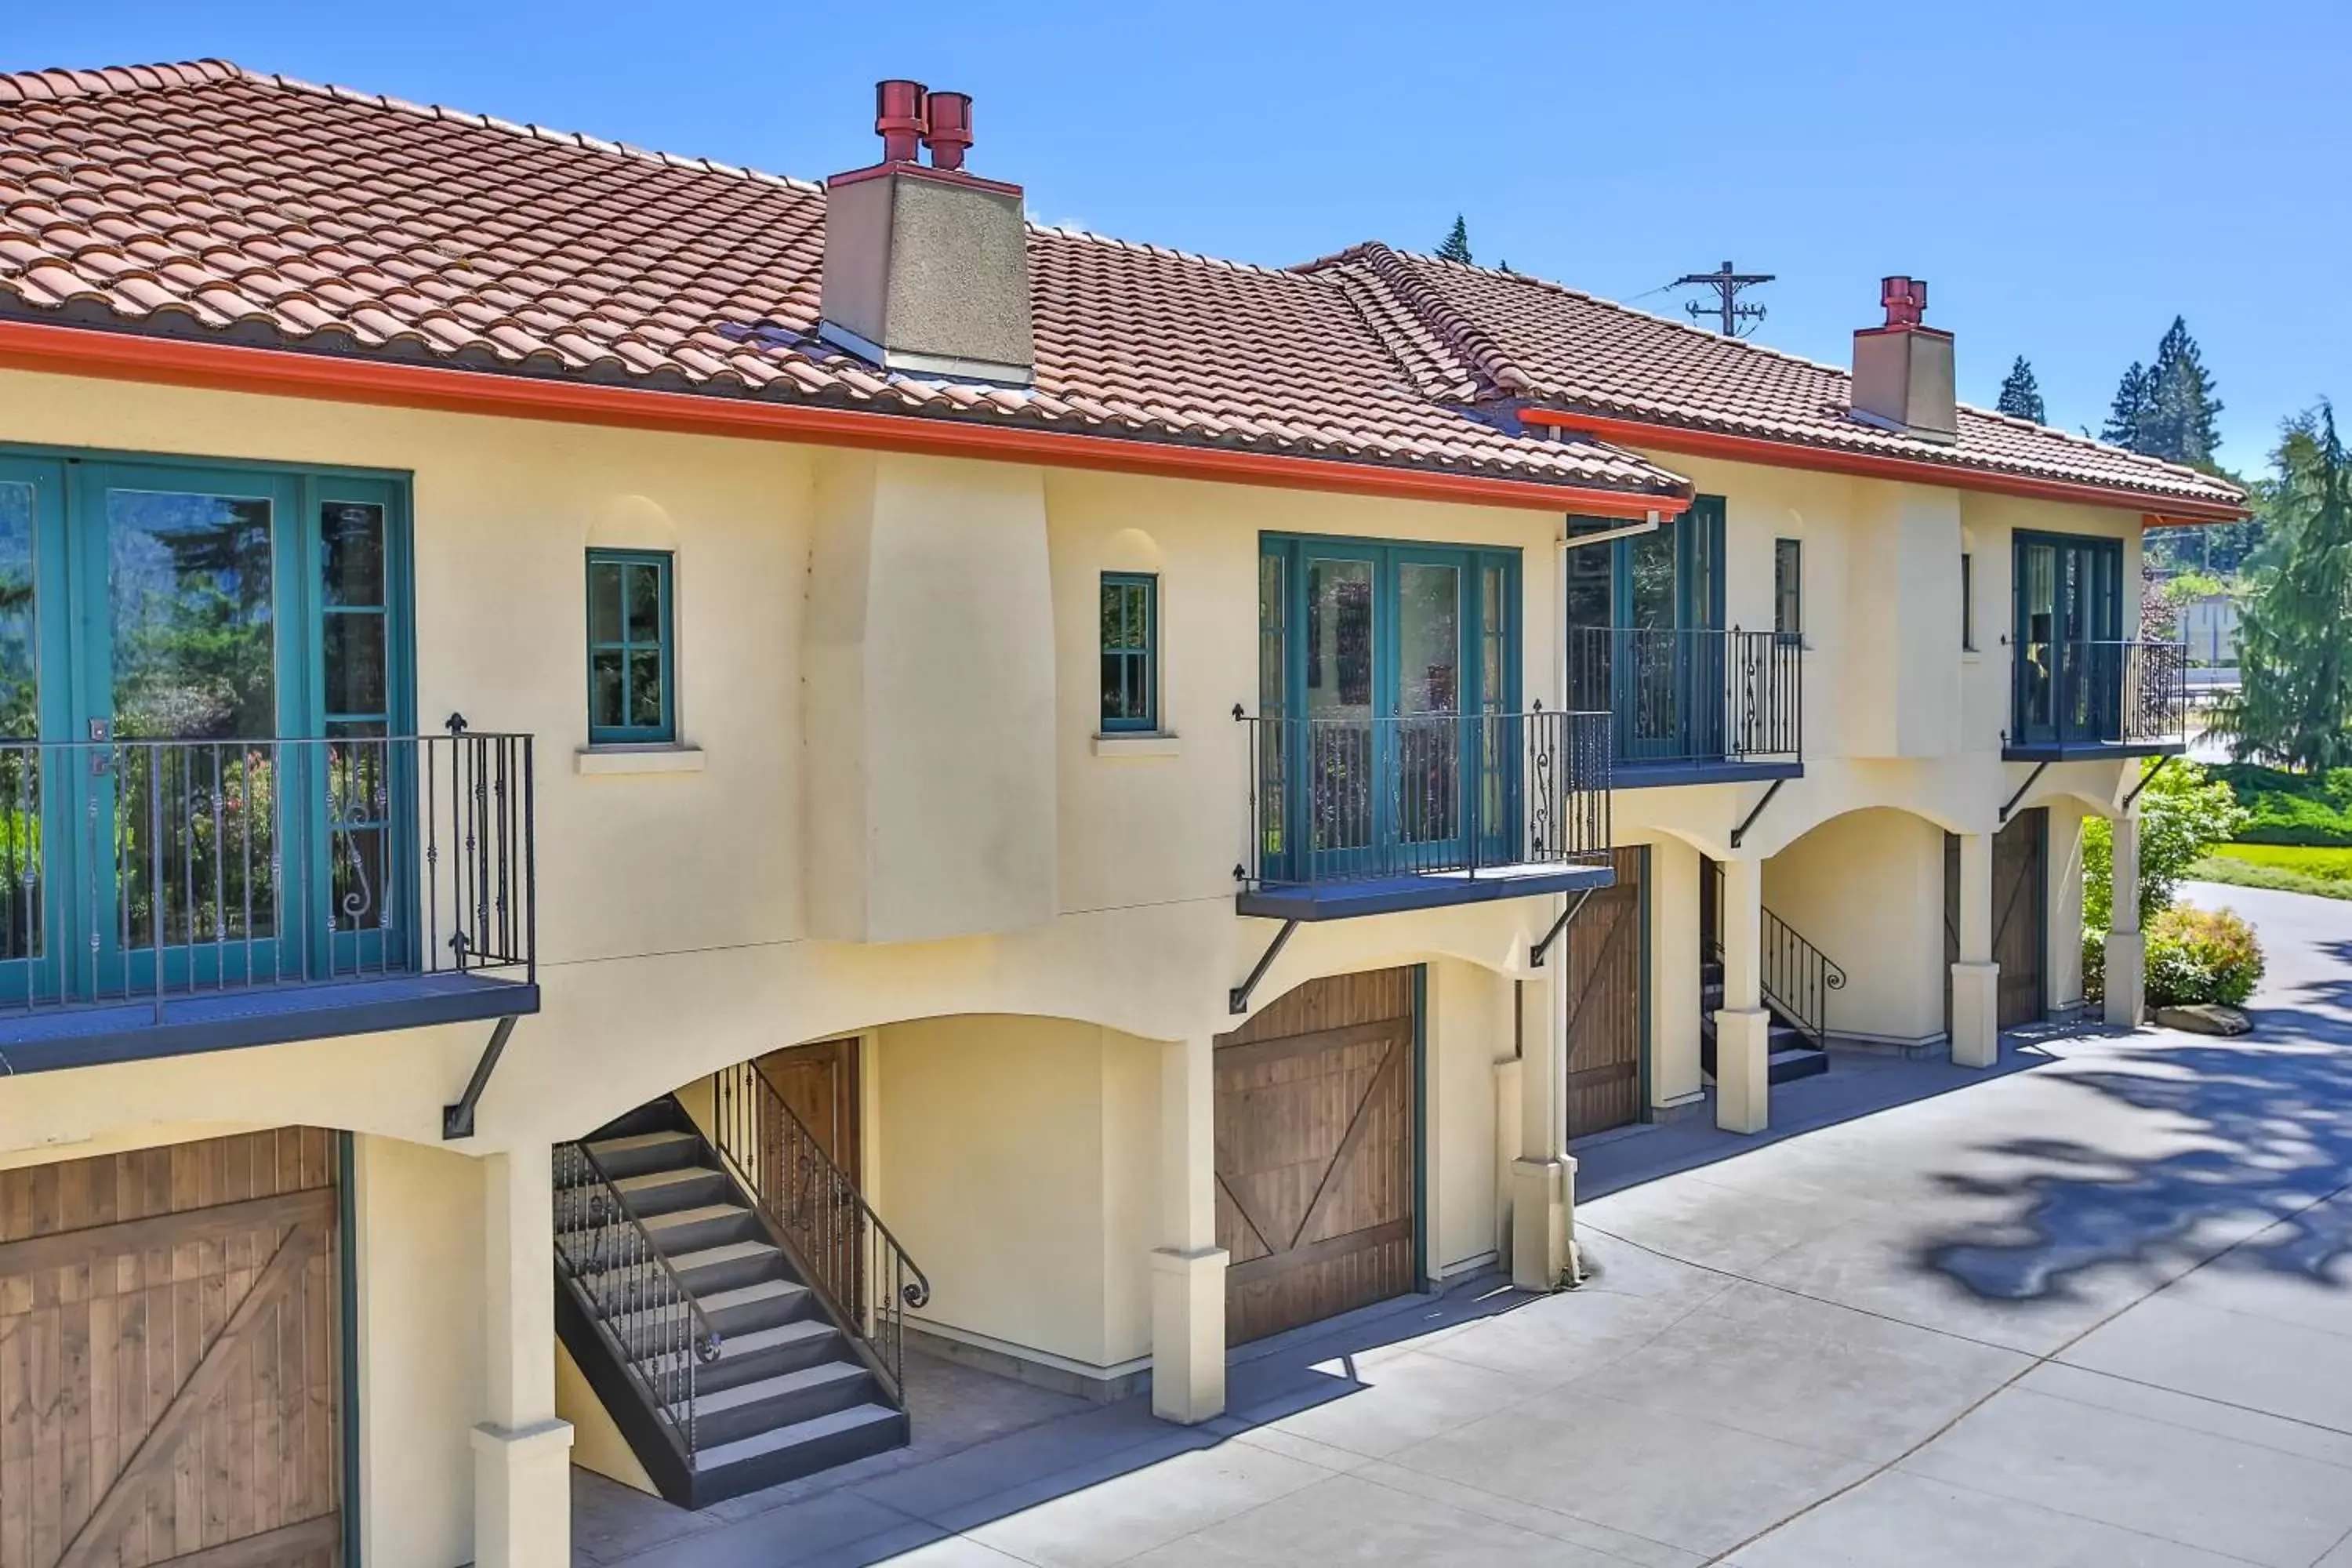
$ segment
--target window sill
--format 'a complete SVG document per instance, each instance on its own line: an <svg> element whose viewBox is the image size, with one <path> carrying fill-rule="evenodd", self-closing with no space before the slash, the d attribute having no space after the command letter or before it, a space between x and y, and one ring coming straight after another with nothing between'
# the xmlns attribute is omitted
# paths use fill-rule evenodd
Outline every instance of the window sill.
<svg viewBox="0 0 2352 1568"><path fill-rule="evenodd" d="M575 772L583 776L659 773L698 773L705 770L705 754L700 747L679 743L614 744L583 746L575 751Z"/></svg>
<svg viewBox="0 0 2352 1568"><path fill-rule="evenodd" d="M1123 733L1098 733L1092 737L1092 753L1099 757L1124 758L1171 757L1181 754L1182 743L1180 735L1165 732L1127 732Z"/></svg>

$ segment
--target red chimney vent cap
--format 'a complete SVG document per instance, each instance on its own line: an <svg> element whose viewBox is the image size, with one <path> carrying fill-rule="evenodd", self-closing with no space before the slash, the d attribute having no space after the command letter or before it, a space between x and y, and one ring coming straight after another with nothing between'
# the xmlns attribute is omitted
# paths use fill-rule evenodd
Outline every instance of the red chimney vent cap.
<svg viewBox="0 0 2352 1568"><path fill-rule="evenodd" d="M969 95L956 92L938 91L928 94L924 142L930 153L932 166L952 172L961 169L966 151L972 145L971 113L972 100Z"/></svg>
<svg viewBox="0 0 2352 1568"><path fill-rule="evenodd" d="M1927 285L1926 280L1898 275L1885 277L1882 283L1882 303L1885 311L1885 324L1889 328L1916 326L1922 323L1927 300Z"/></svg>
<svg viewBox="0 0 2352 1568"><path fill-rule="evenodd" d="M919 144L927 130L928 94L923 85L911 79L893 79L877 82L875 128L885 142L885 163L915 163L919 157Z"/></svg>

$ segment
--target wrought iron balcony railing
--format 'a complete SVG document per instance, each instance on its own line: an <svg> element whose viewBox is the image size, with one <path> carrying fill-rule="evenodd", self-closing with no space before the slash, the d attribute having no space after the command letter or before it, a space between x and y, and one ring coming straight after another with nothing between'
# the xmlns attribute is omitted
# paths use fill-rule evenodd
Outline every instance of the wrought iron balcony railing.
<svg viewBox="0 0 2352 1568"><path fill-rule="evenodd" d="M70 1016L92 1010L151 1008L155 1025L179 1004L232 998L207 1016L300 1008L323 990L401 981L427 982L438 1012L408 1023L492 1016L452 1001L476 982L535 984L534 825L530 737L456 731L445 735L188 741L0 742L0 1051L30 1036L87 1035L99 1026ZM399 1026L404 1019L388 1013L363 1026ZM397 1003L399 987L369 993Z"/></svg>
<svg viewBox="0 0 2352 1568"><path fill-rule="evenodd" d="M1802 757L1802 645L1796 637L1770 632L1580 626L1568 633L1568 696L1570 708L1607 712L1612 757L1621 765L1796 762Z"/></svg>
<svg viewBox="0 0 2352 1568"><path fill-rule="evenodd" d="M2185 744L2188 732L2188 650L2185 642L2106 639L2103 641L2020 642L2014 645L2012 715L2008 748L2011 752L2065 747L2158 747Z"/></svg>
<svg viewBox="0 0 2352 1568"><path fill-rule="evenodd" d="M1247 889L1420 877L1465 876L1536 867L1608 866L1611 839L1608 714L1568 711L1347 718L1297 718L1248 714L1237 706L1234 716L1245 727L1251 828L1248 859L1237 869Z"/></svg>

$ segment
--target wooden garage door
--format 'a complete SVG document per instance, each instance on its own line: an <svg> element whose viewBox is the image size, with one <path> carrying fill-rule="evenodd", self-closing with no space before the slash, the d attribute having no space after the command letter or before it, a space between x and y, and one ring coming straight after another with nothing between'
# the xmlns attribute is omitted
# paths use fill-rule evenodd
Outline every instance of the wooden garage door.
<svg viewBox="0 0 2352 1568"><path fill-rule="evenodd" d="M1217 1045L1214 1074L1218 1244L1228 1250L1227 1333L1229 1342L1243 1342L1415 1289L1415 969L1401 968L1310 982L1290 992Z"/></svg>
<svg viewBox="0 0 2352 1568"><path fill-rule="evenodd" d="M1643 849L1632 847L1614 850L1615 884L1591 896L1563 936L1568 993L1568 1135L1572 1138L1638 1121L1642 1112L1643 1001Z"/></svg>
<svg viewBox="0 0 2352 1568"><path fill-rule="evenodd" d="M341 1423L336 1149L331 1133L292 1129L0 1172L0 1568L326 1568L341 1561Z"/></svg>
<svg viewBox="0 0 2352 1568"><path fill-rule="evenodd" d="M2038 1021L2043 1015L2044 910L2043 890L2048 815L2046 809L2035 808L2020 813L1996 835L1993 859L1993 959L2000 966L1998 1009L2000 1027L2007 1028Z"/></svg>
<svg viewBox="0 0 2352 1568"><path fill-rule="evenodd" d="M1992 900L1992 958L2000 967L1997 1025L2004 1029L2036 1022L2045 1016L2046 899L2048 812L2037 806L2020 812L1996 834L1993 850ZM1958 951L1959 839L1946 835L1946 954L1948 963L1957 961ZM1951 1008L1948 976L1945 1014L1947 1029L1950 1026Z"/></svg>

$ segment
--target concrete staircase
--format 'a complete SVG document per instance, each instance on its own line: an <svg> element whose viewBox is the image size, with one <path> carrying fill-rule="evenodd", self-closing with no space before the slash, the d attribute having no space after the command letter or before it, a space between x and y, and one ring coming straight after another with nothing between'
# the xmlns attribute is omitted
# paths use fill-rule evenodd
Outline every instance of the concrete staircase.
<svg viewBox="0 0 2352 1568"><path fill-rule="evenodd" d="M697 1366L693 1404L695 1452L686 1456L595 1321L593 1303L558 1265L560 1336L666 1499L696 1509L908 1443L909 1421L788 1255L778 1232L755 1207L673 1098L632 1111L583 1142L720 1337L717 1357Z"/></svg>
<svg viewBox="0 0 2352 1568"><path fill-rule="evenodd" d="M1772 1020L1769 1033L1768 1081L1775 1085L1827 1073L1830 1065L1827 1053L1766 997L1766 1005ZM1717 1072L1717 1036L1714 1014L1722 1007L1725 991L1722 963L1708 958L1701 965L1701 1066L1711 1078Z"/></svg>

